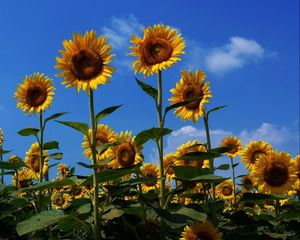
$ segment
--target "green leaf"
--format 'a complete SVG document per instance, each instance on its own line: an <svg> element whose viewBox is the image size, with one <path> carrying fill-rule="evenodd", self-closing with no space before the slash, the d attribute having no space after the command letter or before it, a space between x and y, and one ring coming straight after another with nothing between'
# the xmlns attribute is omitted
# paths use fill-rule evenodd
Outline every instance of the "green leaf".
<svg viewBox="0 0 300 240"><path fill-rule="evenodd" d="M58 153L54 153L49 155L48 154L49 158L56 160L61 160L63 157L63 153L59 152Z"/></svg>
<svg viewBox="0 0 300 240"><path fill-rule="evenodd" d="M233 164L233 168L234 168L239 165L239 161L238 163Z"/></svg>
<svg viewBox="0 0 300 240"><path fill-rule="evenodd" d="M171 133L172 131L171 129L165 128L152 128L143 131L136 135L135 142L137 146L143 145L145 143L151 139L155 141L157 141L162 137Z"/></svg>
<svg viewBox="0 0 300 240"><path fill-rule="evenodd" d="M156 89L149 85L141 81L136 78L136 81L140 87L141 87L144 92L145 92L150 96L156 101L157 99L158 94L157 89Z"/></svg>
<svg viewBox="0 0 300 240"><path fill-rule="evenodd" d="M195 168L191 166L173 166L173 168L176 178L179 179L189 181L193 181L194 179L198 179L200 175L206 175L210 173L210 171L209 169L201 168Z"/></svg>
<svg viewBox="0 0 300 240"><path fill-rule="evenodd" d="M228 164L223 164L219 166L215 169L220 170L226 170L230 169L230 165Z"/></svg>
<svg viewBox="0 0 300 240"><path fill-rule="evenodd" d="M84 204L79 207L76 212L79 214L85 214L90 212L91 210L91 204L89 203L85 204Z"/></svg>
<svg viewBox="0 0 300 240"><path fill-rule="evenodd" d="M22 161L17 161L15 162L0 162L0 169L15 170L26 166L24 162Z"/></svg>
<svg viewBox="0 0 300 240"><path fill-rule="evenodd" d="M203 182L207 182L220 183L230 178L224 178L224 177L211 174L206 174L208 175L203 175L198 177L196 180L203 181Z"/></svg>
<svg viewBox="0 0 300 240"><path fill-rule="evenodd" d="M4 155L8 153L12 152L12 150L0 150L0 155Z"/></svg>
<svg viewBox="0 0 300 240"><path fill-rule="evenodd" d="M32 135L37 137L37 135L39 131L39 129L33 128L25 128L21 130L17 133L20 135L23 136L30 136Z"/></svg>
<svg viewBox="0 0 300 240"><path fill-rule="evenodd" d="M65 217L65 216L62 210L47 210L49 211L44 211L39 213L24 221L17 224L17 228L16 229L19 236L21 236L31 232L44 229L45 230L50 226L56 223L60 220Z"/></svg>
<svg viewBox="0 0 300 240"><path fill-rule="evenodd" d="M111 220L115 218L117 218L123 215L124 213L124 211L120 209L113 208L111 209L106 213L102 215L102 218L107 220Z"/></svg>
<svg viewBox="0 0 300 240"><path fill-rule="evenodd" d="M103 118L111 114L112 113L120 107L123 105L118 105L116 106L112 106L105 109L99 112L96 116L96 121L97 123Z"/></svg>
<svg viewBox="0 0 300 240"><path fill-rule="evenodd" d="M86 123L78 122L70 122L60 121L56 121L62 124L72 128L82 133L87 136L88 136L88 131L89 129L87 124Z"/></svg>
<svg viewBox="0 0 300 240"><path fill-rule="evenodd" d="M199 160L204 160L214 158L218 158L216 157L222 156L218 153L212 152L204 152L194 151L196 152L191 152L187 153L177 159L184 160L192 161Z"/></svg>
<svg viewBox="0 0 300 240"><path fill-rule="evenodd" d="M113 158L107 158L103 160L98 164L92 165L81 162L77 162L77 164L81 166L89 169L93 169L100 168L108 164L112 159Z"/></svg>
<svg viewBox="0 0 300 240"><path fill-rule="evenodd" d="M223 147L214 148L208 151L211 152L218 154L222 154L230 151L236 147L232 146L225 146Z"/></svg>
<svg viewBox="0 0 300 240"><path fill-rule="evenodd" d="M77 178L75 177L71 177L69 178L65 178L60 181L54 181L56 182L51 181L47 181L39 183L36 184L36 185L20 189L19 192L33 191L49 189L50 188L56 188L69 185L72 186L77 185L77 181L76 183Z"/></svg>
<svg viewBox="0 0 300 240"><path fill-rule="evenodd" d="M210 113L215 112L226 107L228 105L222 105L224 106L220 106L212 109L207 112L207 117Z"/></svg>
<svg viewBox="0 0 300 240"><path fill-rule="evenodd" d="M62 112L54 114L53 115L49 117L44 120L44 126L46 123L47 122L51 120L53 120L65 114L67 114L67 112Z"/></svg>
<svg viewBox="0 0 300 240"><path fill-rule="evenodd" d="M108 148L116 146L120 144L119 142L110 142L106 143L101 146L96 146L96 151L97 149L98 154L103 154Z"/></svg>
<svg viewBox="0 0 300 240"><path fill-rule="evenodd" d="M181 214L189 217L195 220L196 221L201 222L205 222L207 218L207 215L203 213L197 211L191 208L183 207L181 207L177 212L176 210L176 214Z"/></svg>
<svg viewBox="0 0 300 240"><path fill-rule="evenodd" d="M241 199L240 200L240 201L255 202L265 200L269 200L274 199L272 195L259 193L243 193L243 195Z"/></svg>
<svg viewBox="0 0 300 240"><path fill-rule="evenodd" d="M43 150L46 150L59 149L59 143L56 141L49 141L43 144Z"/></svg>

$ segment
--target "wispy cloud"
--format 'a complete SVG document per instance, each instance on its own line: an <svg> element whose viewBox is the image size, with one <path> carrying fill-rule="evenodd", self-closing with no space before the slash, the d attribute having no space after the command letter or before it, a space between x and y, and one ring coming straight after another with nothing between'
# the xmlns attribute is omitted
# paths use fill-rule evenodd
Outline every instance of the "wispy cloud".
<svg viewBox="0 0 300 240"><path fill-rule="evenodd" d="M223 138L233 135L241 139L244 146L248 144L251 140L263 140L269 143L275 147L273 148L282 151L289 151L293 154L299 154L299 129L295 126L277 126L273 124L269 123L263 123L256 129L249 130L245 129L239 133L235 133L229 130L219 129L215 129L210 131L211 138L213 147L218 147ZM174 131L166 138L166 142L164 150L165 154L169 153L176 152L177 148L188 141L198 140L203 143L207 142L206 141L206 137L205 130L201 130L197 129L193 126L189 125ZM158 159L156 149L154 149L150 155L150 160L157 163Z"/></svg>
<svg viewBox="0 0 300 240"><path fill-rule="evenodd" d="M265 49L256 41L252 39L249 39L238 36L234 36L229 39L229 43L223 45L218 47L212 48L205 48L202 44L192 40L187 43L188 48L187 52L188 52L186 67L193 69L203 67L207 70L213 73L218 74L223 74L236 69L244 67L248 63L252 62L256 62L263 59L263 58L276 55L276 52L271 52Z"/></svg>
<svg viewBox="0 0 300 240"><path fill-rule="evenodd" d="M106 26L102 28L104 34L109 40L113 48L113 52L117 55L114 60L114 64L118 67L119 72L131 70L132 59L125 55L129 52L128 46L130 46L130 42L132 34L141 35L143 28L143 26L133 14L128 15L130 16L120 18L116 17L112 17L111 21L110 26Z"/></svg>

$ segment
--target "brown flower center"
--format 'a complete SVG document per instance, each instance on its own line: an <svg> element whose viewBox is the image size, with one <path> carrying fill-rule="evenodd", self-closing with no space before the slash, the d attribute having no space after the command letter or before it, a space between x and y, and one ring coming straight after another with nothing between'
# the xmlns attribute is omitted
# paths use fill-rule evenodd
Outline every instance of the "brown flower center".
<svg viewBox="0 0 300 240"><path fill-rule="evenodd" d="M39 163L40 157L37 155L32 155L31 157L30 166L34 171L38 173L40 169L40 167Z"/></svg>
<svg viewBox="0 0 300 240"><path fill-rule="evenodd" d="M152 65L168 60L172 55L173 49L169 41L159 38L155 38L157 39L153 39L144 47L143 52L144 59L147 64Z"/></svg>
<svg viewBox="0 0 300 240"><path fill-rule="evenodd" d="M258 160L259 156L265 154L265 153L260 151L257 151L253 152L251 159L251 163L254 163Z"/></svg>
<svg viewBox="0 0 300 240"><path fill-rule="evenodd" d="M133 146L129 143L123 143L119 145L116 151L116 157L119 164L123 167L125 167L133 165L135 160L135 150Z"/></svg>
<svg viewBox="0 0 300 240"><path fill-rule="evenodd" d="M232 189L230 186L224 186L222 189L222 194L225 196L230 196L231 195L233 190Z"/></svg>
<svg viewBox="0 0 300 240"><path fill-rule="evenodd" d="M43 104L45 101L47 97L47 91L38 86L35 86L31 88L30 87L27 91L26 98L26 103L31 106L36 107L37 107Z"/></svg>
<svg viewBox="0 0 300 240"><path fill-rule="evenodd" d="M80 80L89 80L93 78L99 74L102 71L103 67L103 61L98 53L92 50L88 49L82 49L73 55L71 60L72 62L71 70L75 77Z"/></svg>
<svg viewBox="0 0 300 240"><path fill-rule="evenodd" d="M230 146L234 148L227 152L230 154L235 154L238 150L238 146L234 144L227 144L227 146Z"/></svg>
<svg viewBox="0 0 300 240"><path fill-rule="evenodd" d="M152 181L149 181L145 182L145 185L149 187L151 186L155 186L157 182L156 180ZM152 178L156 178L157 177L156 173L152 172L154 173L148 173L144 175L147 177Z"/></svg>
<svg viewBox="0 0 300 240"><path fill-rule="evenodd" d="M29 180L20 180L19 183L19 188L23 188L28 187L31 185L31 181Z"/></svg>
<svg viewBox="0 0 300 240"><path fill-rule="evenodd" d="M272 162L274 163L270 163L264 170L264 181L268 184L273 187L277 187L281 186L287 182L289 174L288 172L288 168L283 164L279 162Z"/></svg>
<svg viewBox="0 0 300 240"><path fill-rule="evenodd" d="M210 234L204 231L203 231L196 233L196 234L199 240L212 240L213 239Z"/></svg>
<svg viewBox="0 0 300 240"><path fill-rule="evenodd" d="M186 109L190 110L194 110L200 107L199 106L199 105L202 99L202 94L203 96L202 90L200 86L199 87L195 86L189 86L185 88L183 92L182 97L184 101L189 100L195 98L200 98L197 100L193 101L185 106Z"/></svg>
<svg viewBox="0 0 300 240"><path fill-rule="evenodd" d="M193 160L195 161L191 160L193 161L189 160L184 160L184 166L191 166L197 168L202 168L203 166L203 160Z"/></svg>
<svg viewBox="0 0 300 240"><path fill-rule="evenodd" d="M253 187L253 183L252 183L251 179L247 178L243 180L243 186L247 189L249 190Z"/></svg>

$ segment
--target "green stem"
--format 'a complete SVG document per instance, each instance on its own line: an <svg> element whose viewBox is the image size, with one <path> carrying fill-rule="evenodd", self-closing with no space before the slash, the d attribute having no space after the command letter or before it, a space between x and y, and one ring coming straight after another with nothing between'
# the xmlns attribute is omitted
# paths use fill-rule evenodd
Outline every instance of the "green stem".
<svg viewBox="0 0 300 240"><path fill-rule="evenodd" d="M211 184L212 192L212 201L213 199L211 211L212 215L212 223L216 225L216 211L215 209L216 205L215 188L214 183ZM206 133L207 145L207 149L208 151L211 150L211 144L209 128L208 121L208 116L205 114L204 118L203 116L205 128ZM210 158L210 170L213 175L214 173L214 159L212 158Z"/></svg>
<svg viewBox="0 0 300 240"><path fill-rule="evenodd" d="M39 151L40 155L39 162L39 182L41 183L43 180L43 168L44 164L43 147L43 118L42 111L40 111L39 118L40 137L39 146ZM42 192L40 189L39 194L39 202L38 207L39 213L42 209L42 201L43 195L42 197Z"/></svg>
<svg viewBox="0 0 300 240"><path fill-rule="evenodd" d="M236 209L236 185L235 170L233 164L233 159L234 158L230 157L231 161L232 177L233 183L234 199L234 209Z"/></svg>
<svg viewBox="0 0 300 240"><path fill-rule="evenodd" d="M160 206L163 207L164 207L165 203L165 176L164 172L163 155L163 137L162 137L157 141L159 156L160 176L161 176L160 183L161 183L160 190ZM162 73L160 69L158 72L158 90L157 103L156 108L157 106L158 125L159 128L163 128L164 126L162 114Z"/></svg>
<svg viewBox="0 0 300 240"><path fill-rule="evenodd" d="M93 200L94 222L95 226L94 231L94 239L96 240L100 239L100 222L99 213L98 206L99 208L98 195L99 185L98 180L97 169L93 169L94 172L93 177L93 184L94 196ZM91 143L92 157L93 165L97 165L97 160L95 144L96 142L96 126L94 110L94 102L93 91L91 88L89 94L90 112L90 116L91 130L92 134Z"/></svg>
<svg viewBox="0 0 300 240"><path fill-rule="evenodd" d="M4 169L1 169L1 184L4 184ZM0 161L3 162L3 157L1 152L0 157ZM0 150L2 153L2 146L0 146Z"/></svg>

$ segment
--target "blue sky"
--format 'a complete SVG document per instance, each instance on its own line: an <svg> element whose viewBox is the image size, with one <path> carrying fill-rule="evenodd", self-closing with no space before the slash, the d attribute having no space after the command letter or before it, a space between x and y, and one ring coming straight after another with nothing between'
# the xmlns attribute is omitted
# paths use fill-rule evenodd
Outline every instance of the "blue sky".
<svg viewBox="0 0 300 240"><path fill-rule="evenodd" d="M275 149L287 151L294 156L299 154L299 4L297 0L258 1L178 1L84 1L0 1L0 27L1 31L0 44L1 51L0 64L0 77L1 81L0 96L0 127L4 132L5 141L4 148L13 150L15 154L23 158L34 139L21 137L17 133L21 128L38 126L38 117L24 115L22 111L16 108L16 100L12 98L18 84L22 82L22 78L35 72L41 72L53 79L56 90L53 105L45 114L49 116L60 111L70 112L60 120L89 122L88 97L83 91L78 96L74 88L67 89L61 84L62 79L54 76L58 72L54 67L56 63L55 59L64 39L72 39L72 32L81 33L94 29L99 34L105 34L113 46L113 51L116 55L111 64L117 69L109 85L101 86L95 93L96 112L108 106L123 104L122 108L102 122L109 125L117 132L131 129L135 135L142 130L156 126L157 120L152 100L141 91L134 80L134 75L131 65L133 58L127 56L131 34L142 36L142 28L160 23L177 28L186 42L186 54L170 70L163 72L164 107L168 104L167 100L171 95L169 91L180 78L180 69L201 69L205 71L210 82L213 96L207 109L222 105L229 106L211 116L210 123L214 147L218 145L221 139L229 135L235 135L241 138L245 146L250 140L262 139L272 144ZM82 135L52 121L46 130L46 140L56 140L60 142L60 150L65 153L62 162L76 166L78 172L85 172L76 162L89 162L83 158L81 145ZM166 121L166 127L173 129L173 133L165 139L165 152L175 151L178 146L188 140L198 139L204 141L204 123L183 122L170 113ZM147 144L144 151L145 161L156 161L157 157L153 144ZM147 83L157 86L155 77L145 79Z"/></svg>

